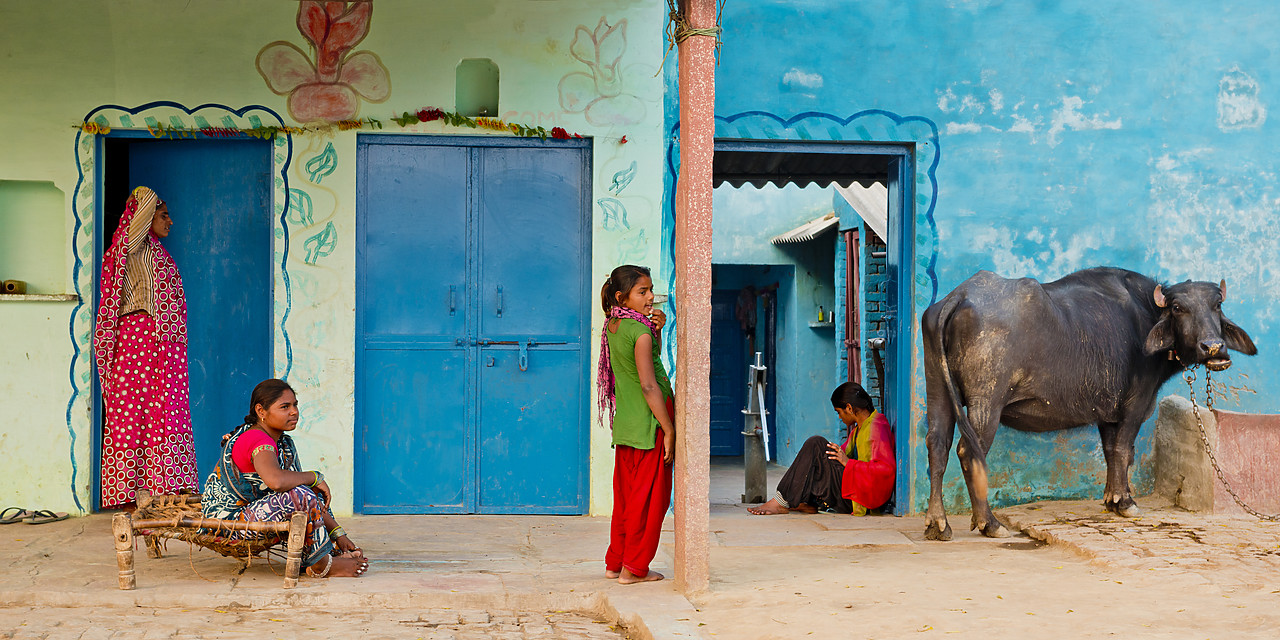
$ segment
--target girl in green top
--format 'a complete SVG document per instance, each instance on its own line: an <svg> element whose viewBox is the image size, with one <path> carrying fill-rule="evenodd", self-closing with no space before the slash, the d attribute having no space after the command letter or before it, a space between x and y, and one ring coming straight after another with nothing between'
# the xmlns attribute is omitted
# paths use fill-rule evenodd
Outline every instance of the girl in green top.
<svg viewBox="0 0 1280 640"><path fill-rule="evenodd" d="M660 334L666 316L653 308L654 297L649 269L627 264L613 270L601 289L602 308L606 317L601 338L601 351L597 378L601 419L609 416L615 450L614 501L610 544L605 559L607 576L625 584L661 580L664 576L648 569L657 549L660 532L670 499L675 430L672 388L660 359Z"/></svg>

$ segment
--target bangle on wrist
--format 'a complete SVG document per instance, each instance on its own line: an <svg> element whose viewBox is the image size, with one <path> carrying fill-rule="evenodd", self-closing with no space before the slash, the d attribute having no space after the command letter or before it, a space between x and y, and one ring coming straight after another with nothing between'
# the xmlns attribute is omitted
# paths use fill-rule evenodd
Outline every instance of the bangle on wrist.
<svg viewBox="0 0 1280 640"><path fill-rule="evenodd" d="M340 526L337 526L328 532L329 537L331 540L336 542L338 539L347 535L344 529Z"/></svg>
<svg viewBox="0 0 1280 640"><path fill-rule="evenodd" d="M324 477L322 473L317 470L312 471L314 478L312 483L307 486L314 488L318 486L322 482Z"/></svg>

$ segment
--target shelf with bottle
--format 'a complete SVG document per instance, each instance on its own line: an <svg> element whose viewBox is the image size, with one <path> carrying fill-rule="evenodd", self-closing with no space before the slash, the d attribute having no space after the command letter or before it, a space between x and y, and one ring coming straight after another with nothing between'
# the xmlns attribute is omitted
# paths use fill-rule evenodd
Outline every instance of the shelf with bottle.
<svg viewBox="0 0 1280 640"><path fill-rule="evenodd" d="M809 321L808 326L813 329L817 329L834 328L834 313L826 312L823 306L819 306L817 317L817 321Z"/></svg>

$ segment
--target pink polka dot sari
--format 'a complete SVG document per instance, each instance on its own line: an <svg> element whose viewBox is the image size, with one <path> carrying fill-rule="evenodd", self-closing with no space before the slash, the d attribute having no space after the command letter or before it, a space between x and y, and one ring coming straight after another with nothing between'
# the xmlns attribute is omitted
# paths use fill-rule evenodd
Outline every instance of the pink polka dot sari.
<svg viewBox="0 0 1280 640"><path fill-rule="evenodd" d="M101 281L101 298L95 326L94 349L105 409L105 422L102 442L101 507L112 508L133 502L140 487L158 494L171 494L198 488L188 389L186 307L181 279L173 259L150 231L146 240L154 258L152 277L154 313L138 312L119 317L127 254L127 228L136 215L153 216L159 198L149 189L141 186L132 193L108 251L104 253Z"/></svg>

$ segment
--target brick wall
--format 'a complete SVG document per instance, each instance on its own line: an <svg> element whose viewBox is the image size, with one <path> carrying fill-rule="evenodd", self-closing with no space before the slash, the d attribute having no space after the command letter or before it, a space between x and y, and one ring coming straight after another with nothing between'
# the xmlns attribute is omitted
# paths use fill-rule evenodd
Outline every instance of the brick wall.
<svg viewBox="0 0 1280 640"><path fill-rule="evenodd" d="M884 240L880 238L865 224L862 231L862 258L864 267L863 276L864 299L863 304L864 340L878 337L885 338L885 313L887 301L887 287L888 283L886 259L883 254L887 249ZM871 349L867 348L864 341L863 349L866 376L863 385L878 405L881 386Z"/></svg>

